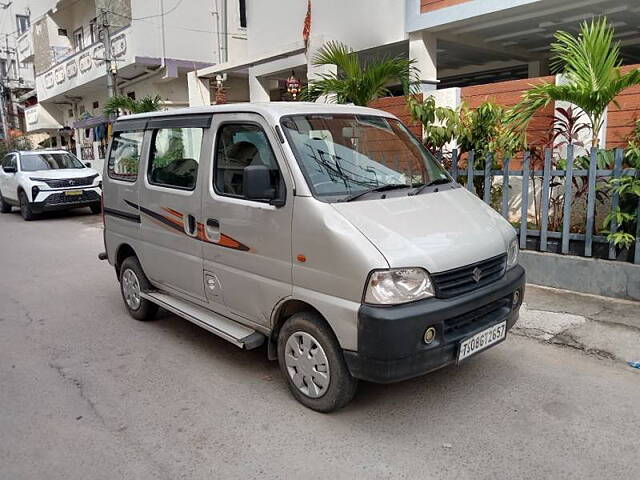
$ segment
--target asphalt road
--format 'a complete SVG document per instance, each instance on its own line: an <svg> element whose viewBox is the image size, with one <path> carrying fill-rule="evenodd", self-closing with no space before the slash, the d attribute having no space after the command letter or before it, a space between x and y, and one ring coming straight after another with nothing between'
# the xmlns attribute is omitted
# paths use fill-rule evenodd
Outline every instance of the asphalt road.
<svg viewBox="0 0 640 480"><path fill-rule="evenodd" d="M385 386L362 383L353 404L329 416L307 410L291 398L275 364L266 360L265 350L245 352L177 317L165 313L154 323L139 323L130 318L123 307L113 270L95 257L102 248L101 218L87 213L54 215L28 224L17 213L0 216L0 479L45 479L314 478L561 479L640 479L640 375L630 369L579 352L516 336L462 365L403 383Z"/></svg>

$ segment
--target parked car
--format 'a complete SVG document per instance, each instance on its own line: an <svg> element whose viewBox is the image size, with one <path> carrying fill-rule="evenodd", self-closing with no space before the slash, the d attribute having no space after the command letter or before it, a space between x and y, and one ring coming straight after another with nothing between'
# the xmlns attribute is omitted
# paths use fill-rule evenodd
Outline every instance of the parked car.
<svg viewBox="0 0 640 480"><path fill-rule="evenodd" d="M313 409L327 413L348 403L355 393L358 379L385 383L408 379L463 360L501 341L516 322L524 295L525 273L518 263L516 232L506 220L457 183L397 118L384 112L361 107L282 102L267 104L234 104L121 117L114 125L104 181L105 253L99 254L116 268L126 309L137 320L151 320L160 306L247 350L266 343L268 358L277 360L294 398Z"/></svg>
<svg viewBox="0 0 640 480"><path fill-rule="evenodd" d="M47 211L89 207L93 213L101 213L102 178L97 171L84 165L76 156L64 150L37 150L35 151L17 151L9 153L2 160L0 170L0 213L10 213L13 205L19 207L24 220L33 220L35 215Z"/></svg>

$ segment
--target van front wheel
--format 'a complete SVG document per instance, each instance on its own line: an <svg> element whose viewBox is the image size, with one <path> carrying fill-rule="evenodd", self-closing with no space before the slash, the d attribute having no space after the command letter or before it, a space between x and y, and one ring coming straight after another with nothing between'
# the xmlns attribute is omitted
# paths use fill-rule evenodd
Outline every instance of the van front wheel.
<svg viewBox="0 0 640 480"><path fill-rule="evenodd" d="M342 351L334 334L321 316L313 312L299 312L288 319L282 328L278 337L278 359L281 370L293 395L300 403L314 410L327 413L338 409L348 404L352 399L357 389L357 380L351 376L344 359Z"/></svg>
<svg viewBox="0 0 640 480"><path fill-rule="evenodd" d="M130 315L137 320L146 321L152 320L155 316L159 306L142 297L141 292L149 291L152 288L141 267L136 257L131 256L125 259L120 268L120 282L122 297Z"/></svg>

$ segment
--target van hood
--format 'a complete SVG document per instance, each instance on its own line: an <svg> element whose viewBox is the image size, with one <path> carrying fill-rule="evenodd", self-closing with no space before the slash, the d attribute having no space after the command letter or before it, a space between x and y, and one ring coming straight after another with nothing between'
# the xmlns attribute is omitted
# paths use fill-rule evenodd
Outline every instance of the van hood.
<svg viewBox="0 0 640 480"><path fill-rule="evenodd" d="M100 173L92 168L72 168L68 169L51 169L22 172L31 177L49 179L69 179L89 177Z"/></svg>
<svg viewBox="0 0 640 480"><path fill-rule="evenodd" d="M419 266L434 274L460 267L505 253L509 243L515 236L514 228L495 211L463 187L450 190L407 196L332 204L334 208L350 222L379 249L391 268Z"/></svg>

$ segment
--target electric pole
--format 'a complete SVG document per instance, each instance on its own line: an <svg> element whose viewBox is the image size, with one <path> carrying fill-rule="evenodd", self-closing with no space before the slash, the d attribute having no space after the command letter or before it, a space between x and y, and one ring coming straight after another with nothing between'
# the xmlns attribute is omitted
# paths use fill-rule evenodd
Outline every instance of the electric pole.
<svg viewBox="0 0 640 480"><path fill-rule="evenodd" d="M8 150L9 147L9 133L6 115L4 98L5 94L5 89L4 78L0 82L0 110L3 132L5 145Z"/></svg>
<svg viewBox="0 0 640 480"><path fill-rule="evenodd" d="M102 9L102 33L105 52L105 62L106 68L108 96L112 97L116 95L116 84L114 70L113 66L112 49L110 30L110 28L107 9Z"/></svg>

